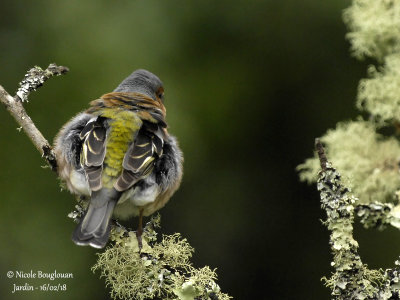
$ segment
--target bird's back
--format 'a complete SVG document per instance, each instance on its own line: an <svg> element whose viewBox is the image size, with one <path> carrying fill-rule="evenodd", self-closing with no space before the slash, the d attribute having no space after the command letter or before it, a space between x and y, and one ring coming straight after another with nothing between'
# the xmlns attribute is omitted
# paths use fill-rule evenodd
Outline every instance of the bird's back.
<svg viewBox="0 0 400 300"><path fill-rule="evenodd" d="M123 161L129 146L135 139L142 124L141 120L134 111L129 111L118 108L107 108L102 111L101 116L107 118L109 127L108 130L106 145L106 150L103 167L102 180L103 186L106 187L111 188L115 182L116 179L121 175L123 168Z"/></svg>

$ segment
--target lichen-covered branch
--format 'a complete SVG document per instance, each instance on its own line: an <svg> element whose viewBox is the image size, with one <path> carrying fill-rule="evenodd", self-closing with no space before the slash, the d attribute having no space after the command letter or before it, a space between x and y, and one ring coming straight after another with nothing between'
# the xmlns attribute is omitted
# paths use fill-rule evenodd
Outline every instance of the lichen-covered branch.
<svg viewBox="0 0 400 300"><path fill-rule="evenodd" d="M100 276L105 279L106 285L110 287L110 291L112 299L122 299L126 300L135 299L141 300L159 298L164 299L197 300L227 300L231 299L230 295L221 292L220 288L216 282L217 276L216 272L207 266L200 268L195 268L190 261L194 250L187 241L178 233L170 235L164 235L158 240L156 229L160 227L160 214L152 217L149 223L145 226L142 238L143 246L140 251L139 248L136 233L113 221L110 246L103 252L98 254L98 260L92 268L93 272L100 271ZM76 210L68 215L77 223L84 213L84 208L77 204Z"/></svg>
<svg viewBox="0 0 400 300"><path fill-rule="evenodd" d="M330 243L334 259L332 265L336 270L330 279L325 278L326 284L331 288L334 299L342 300L353 299L365 299L394 300L399 299L400 281L400 261L395 261L395 267L386 271L370 270L362 262L358 252L358 244L353 235L353 221L356 213L364 227L383 229L389 224L400 229L400 144L399 139L400 129L400 0L353 0L351 5L344 13L344 20L350 30L346 37L350 40L353 54L358 58L372 58L376 64L368 67L368 78L362 79L359 84L356 107L369 114L367 118L359 117L355 120L344 122L339 122L335 129L329 130L320 140L326 145L324 151L320 141L317 141L317 150L314 156L298 167L301 179L310 183L317 182L321 197L321 203L327 214L325 224L331 232ZM326 155L342 173L342 178L326 159ZM357 198L350 194L350 189L354 192ZM320 163L323 170L318 173Z"/></svg>
<svg viewBox="0 0 400 300"><path fill-rule="evenodd" d="M358 200L350 192L348 188L342 185L341 176L332 165L328 162L321 142L317 138L316 145L322 169L319 175L317 184L321 199L321 206L326 212L327 218L324 223L331 232L330 239L330 245L334 258L331 264L335 269L335 272L331 278L326 280L326 285L330 287L332 291L332 295L337 299L372 299L371 297L378 292L378 283L383 280L383 275L378 271L370 270L363 264L357 251L358 247L358 243L353 237L354 205Z"/></svg>
<svg viewBox="0 0 400 300"><path fill-rule="evenodd" d="M13 97L0 85L0 102L3 103L6 108L16 121L21 127L38 150L48 163L53 171L56 171L57 165L55 156L49 143L37 128L23 107L23 102L27 101L29 93L42 85L48 79L53 76L64 74L68 71L68 68L62 66L58 66L51 63L47 69L43 70L39 67L35 67L29 70L25 76L24 80L20 83L20 87L17 92L17 96Z"/></svg>
<svg viewBox="0 0 400 300"><path fill-rule="evenodd" d="M145 227L143 234L143 249L139 250L136 234L114 221L111 236L112 244L103 252L98 254L98 261L92 268L93 272L100 271L100 276L105 279L106 285L110 287L110 291L112 299L137 299L141 300L158 298L165 299L196 300L230 300L230 296L221 292L220 288L216 282L217 276L216 272L207 266L200 268L195 268L190 261L194 250L187 241L178 233L162 236L161 240L158 239L156 230L160 225L160 216L156 215ZM70 217L77 221L84 210L78 205L77 210L70 214Z"/></svg>
<svg viewBox="0 0 400 300"><path fill-rule="evenodd" d="M352 195L350 190L342 184L340 174L331 164L327 159L325 151L319 139L316 139L316 146L322 169L319 173L318 177L317 186L320 193L322 208L326 211L327 219L323 222L331 232L330 237L330 244L333 256L333 262L330 264L334 267L335 271L330 278L323 278L327 286L331 288L333 299L342 300L362 300L366 299L389 300L399 300L400 280L400 260L395 261L395 267L385 271L369 269L362 261L358 251L358 244L353 236L354 206L359 200ZM376 221L397 208L383 204L376 204L374 205L365 205L357 206L358 212L374 214ZM366 218L369 223L372 218ZM393 219L397 218L393 212Z"/></svg>
<svg viewBox="0 0 400 300"><path fill-rule="evenodd" d="M28 102L28 97L31 91L35 91L35 90L43 85L43 83L53 76L60 75L67 73L70 70L66 67L62 66L58 66L53 63L48 66L45 70L37 66L31 69L26 73L24 78L19 84L19 88L15 94L20 98L22 102Z"/></svg>

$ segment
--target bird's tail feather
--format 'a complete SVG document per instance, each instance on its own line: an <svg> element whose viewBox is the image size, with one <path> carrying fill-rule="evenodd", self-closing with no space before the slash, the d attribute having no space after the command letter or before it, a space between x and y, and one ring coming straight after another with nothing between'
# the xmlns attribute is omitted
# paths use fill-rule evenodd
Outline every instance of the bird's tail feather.
<svg viewBox="0 0 400 300"><path fill-rule="evenodd" d="M72 240L78 245L89 245L96 248L103 248L106 244L109 238L110 232L110 220L115 206L121 194L114 189L106 189L104 188L98 191L93 192L88 209L84 217L83 217L73 233Z"/></svg>

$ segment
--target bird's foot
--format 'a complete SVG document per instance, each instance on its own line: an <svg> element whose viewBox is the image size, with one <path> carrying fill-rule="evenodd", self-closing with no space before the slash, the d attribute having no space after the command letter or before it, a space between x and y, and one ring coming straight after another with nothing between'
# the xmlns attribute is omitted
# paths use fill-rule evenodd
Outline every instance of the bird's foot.
<svg viewBox="0 0 400 300"><path fill-rule="evenodd" d="M142 230L137 230L136 233L136 235L138 243L139 252L140 254L143 247L142 238L142 232L143 234Z"/></svg>

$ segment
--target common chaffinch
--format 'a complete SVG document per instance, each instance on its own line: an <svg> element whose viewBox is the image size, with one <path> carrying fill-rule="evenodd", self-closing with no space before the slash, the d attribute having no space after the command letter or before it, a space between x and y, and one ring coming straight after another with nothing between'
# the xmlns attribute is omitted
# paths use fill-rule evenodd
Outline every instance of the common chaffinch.
<svg viewBox="0 0 400 300"><path fill-rule="evenodd" d="M81 196L87 196L89 203L86 211L72 235L72 240L78 245L89 245L96 248L103 248L109 239L112 216L121 219L126 219L132 216L139 216L139 227L137 231L139 246L141 245L142 223L142 216L148 216L164 206L179 186L182 178L182 153L175 138L167 132L166 114L163 84L157 76L146 70L136 70L129 76L112 92L104 95L90 103L90 107L77 115L64 125L56 137L54 146L58 165L58 174L72 193Z"/></svg>

